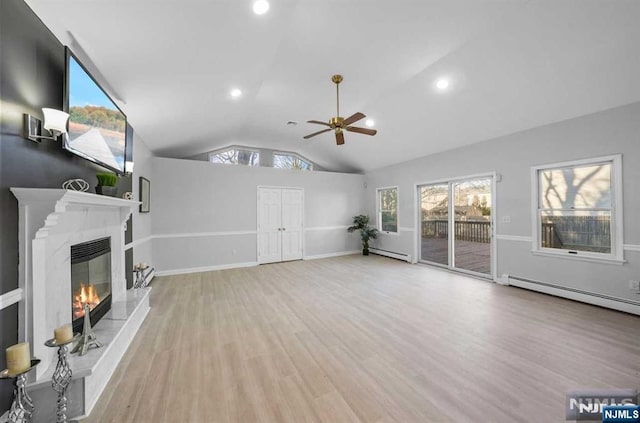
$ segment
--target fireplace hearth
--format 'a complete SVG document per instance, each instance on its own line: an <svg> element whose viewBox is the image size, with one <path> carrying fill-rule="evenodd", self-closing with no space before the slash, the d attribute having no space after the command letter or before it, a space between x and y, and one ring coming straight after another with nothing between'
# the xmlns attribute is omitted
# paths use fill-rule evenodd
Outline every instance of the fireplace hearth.
<svg viewBox="0 0 640 423"><path fill-rule="evenodd" d="M71 294L72 320L74 333L81 332L84 321L84 303L88 303L90 307L90 320L92 327L111 309L111 237L107 237L71 246Z"/></svg>

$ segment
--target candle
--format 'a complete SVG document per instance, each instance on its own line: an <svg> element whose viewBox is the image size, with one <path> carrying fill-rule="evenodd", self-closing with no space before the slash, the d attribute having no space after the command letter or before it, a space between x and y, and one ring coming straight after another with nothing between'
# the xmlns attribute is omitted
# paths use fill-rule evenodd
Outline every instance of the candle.
<svg viewBox="0 0 640 423"><path fill-rule="evenodd" d="M73 333L71 324L67 324L54 329L54 337L57 344L61 344L70 341L73 337Z"/></svg>
<svg viewBox="0 0 640 423"><path fill-rule="evenodd" d="M7 368L10 374L17 374L22 372L29 368L31 364L31 360L29 344L28 342L24 342L8 347L6 350L6 356Z"/></svg>

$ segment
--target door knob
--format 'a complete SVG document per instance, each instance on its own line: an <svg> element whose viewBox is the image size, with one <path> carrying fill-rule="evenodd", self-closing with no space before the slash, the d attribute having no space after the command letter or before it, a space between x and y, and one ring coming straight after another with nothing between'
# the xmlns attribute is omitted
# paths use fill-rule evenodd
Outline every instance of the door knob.
<svg viewBox="0 0 640 423"><path fill-rule="evenodd" d="M282 228L283 231L287 230L285 229L287 228Z"/></svg>

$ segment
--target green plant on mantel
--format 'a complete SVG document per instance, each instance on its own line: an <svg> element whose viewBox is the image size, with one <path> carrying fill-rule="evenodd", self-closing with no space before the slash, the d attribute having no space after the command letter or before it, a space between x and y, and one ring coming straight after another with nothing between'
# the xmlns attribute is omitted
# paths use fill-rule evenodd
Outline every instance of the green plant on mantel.
<svg viewBox="0 0 640 423"><path fill-rule="evenodd" d="M98 180L98 185L101 186L105 186L112 187L116 186L118 178L118 176L114 173L107 172L103 173L96 173L96 177Z"/></svg>
<svg viewBox="0 0 640 423"><path fill-rule="evenodd" d="M366 215L358 215L353 217L353 225L347 229L349 233L359 230L363 249L363 255L369 255L369 239L377 239L378 230L369 226L369 217Z"/></svg>
<svg viewBox="0 0 640 423"><path fill-rule="evenodd" d="M114 173L110 172L101 172L95 174L98 181L98 185L95 188L97 194L109 196L114 197L117 195L117 189L116 185L118 180L118 176Z"/></svg>

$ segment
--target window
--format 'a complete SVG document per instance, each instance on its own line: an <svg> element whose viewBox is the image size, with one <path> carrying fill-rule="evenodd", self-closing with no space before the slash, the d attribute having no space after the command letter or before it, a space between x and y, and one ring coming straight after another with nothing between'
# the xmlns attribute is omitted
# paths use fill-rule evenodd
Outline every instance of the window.
<svg viewBox="0 0 640 423"><path fill-rule="evenodd" d="M305 170L313 170L313 164L296 155L283 153L274 153L273 158L273 167L276 168L286 169Z"/></svg>
<svg viewBox="0 0 640 423"><path fill-rule="evenodd" d="M536 185L535 190L537 207L534 224L534 251L598 259L623 261L622 235L621 156L610 156L601 158L535 167L532 170Z"/></svg>
<svg viewBox="0 0 640 423"><path fill-rule="evenodd" d="M378 228L380 231L398 233L397 212L398 208L397 203L397 187L393 187L391 188L382 188L378 189Z"/></svg>
<svg viewBox="0 0 640 423"><path fill-rule="evenodd" d="M232 148L223 151L213 152L209 154L209 161L213 163L231 164L235 164L253 166L259 166L259 153L255 151Z"/></svg>

